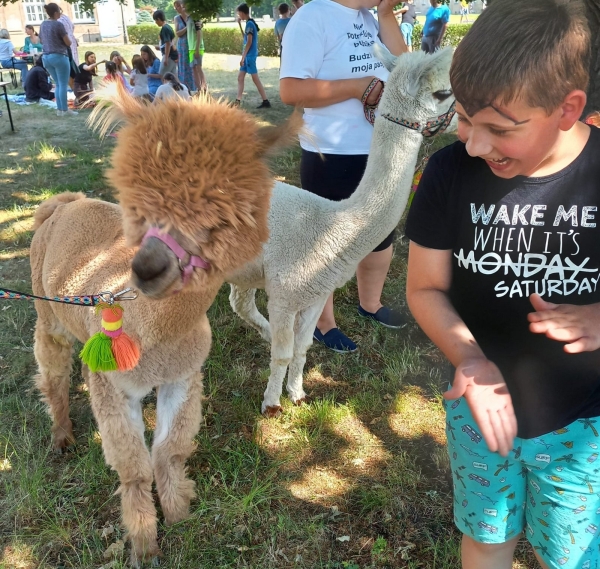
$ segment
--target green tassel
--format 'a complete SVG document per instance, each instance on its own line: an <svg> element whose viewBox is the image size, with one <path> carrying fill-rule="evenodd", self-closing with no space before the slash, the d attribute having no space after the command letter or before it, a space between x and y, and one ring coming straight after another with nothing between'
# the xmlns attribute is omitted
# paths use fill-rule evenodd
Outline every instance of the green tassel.
<svg viewBox="0 0 600 569"><path fill-rule="evenodd" d="M102 332L98 332L87 341L79 355L82 360L89 368L92 372L103 371L113 371L117 370L117 364L111 348L112 344L112 340Z"/></svg>

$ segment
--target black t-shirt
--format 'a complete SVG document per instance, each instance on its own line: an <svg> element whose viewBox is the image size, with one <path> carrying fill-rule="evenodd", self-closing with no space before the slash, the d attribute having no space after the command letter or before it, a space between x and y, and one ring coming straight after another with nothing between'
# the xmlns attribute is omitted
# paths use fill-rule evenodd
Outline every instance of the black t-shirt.
<svg viewBox="0 0 600 569"><path fill-rule="evenodd" d="M159 33L161 43L160 48L163 55L165 54L165 45L167 42L171 42L171 47L170 49L169 58L176 61L178 58L178 54L174 44L175 34L172 27L168 24L164 24L160 29L160 35Z"/></svg>
<svg viewBox="0 0 600 569"><path fill-rule="evenodd" d="M93 74L88 70L84 70L84 65L88 65L85 63L83 63L78 66L79 72L75 75L74 80L76 83L83 85L91 83L93 79Z"/></svg>
<svg viewBox="0 0 600 569"><path fill-rule="evenodd" d="M450 300L488 358L498 365L507 383L516 411L519 437L532 438L564 427L575 420L600 416L600 351L577 354L564 353L563 343L529 332L527 314L534 311L527 297L537 291L545 300L558 304L586 305L600 302L600 129L593 129L583 152L568 166L554 175L534 178L520 176L507 180L496 177L482 159L469 157L463 143L457 142L434 154L427 165L409 212L406 229L407 236L420 246L453 252L453 267Z"/></svg>
<svg viewBox="0 0 600 569"><path fill-rule="evenodd" d="M414 25L416 17L416 8L414 4L407 3L402 7L407 7L408 9L406 12L402 13L402 19L401 23L406 24Z"/></svg>

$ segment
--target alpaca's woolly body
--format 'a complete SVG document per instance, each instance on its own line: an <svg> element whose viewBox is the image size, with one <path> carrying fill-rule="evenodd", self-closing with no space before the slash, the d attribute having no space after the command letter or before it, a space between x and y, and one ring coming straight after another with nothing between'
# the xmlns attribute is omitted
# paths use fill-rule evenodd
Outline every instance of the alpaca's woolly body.
<svg viewBox="0 0 600 569"><path fill-rule="evenodd" d="M259 332L263 338L272 341L271 375L263 403L263 412L273 413L278 411L283 378L289 364L287 389L293 401L301 401L305 396L302 386L302 375L306 351L312 342L312 335L319 315L328 296L352 277L359 262L390 234L399 221L407 203L422 138L421 134L380 117L375 122L372 148L364 175L358 187L349 199L338 202L330 201L287 184L277 183L274 189L268 218L270 234L261 256L226 279L232 284L230 299L233 309ZM380 106L380 111L409 120L422 122L441 113L449 104L435 105L432 93L450 88L448 74L452 53L445 51L432 56L420 53L407 54L398 58L389 57L384 62L391 72ZM269 323L256 309L253 289L264 288L268 295Z"/></svg>
<svg viewBox="0 0 600 569"><path fill-rule="evenodd" d="M32 284L35 295L46 296L95 294L105 291L117 292L128 285L133 271L139 298L124 302L123 331L140 344L141 358L133 371L91 373L83 366L107 464L119 473L122 511L134 565L158 555L157 519L151 487L154 481L167 525L186 518L195 484L185 476L185 461L192 451L201 420L202 366L210 350L211 332L206 313L223 282L224 275L256 257L267 237L267 215L273 179L263 159L270 148L297 131L293 119L285 128L261 128L243 111L208 101L186 103L174 99L150 107L120 91L111 101L114 109L104 112L100 102L94 115L103 129L118 121L122 124L108 175L116 190L120 205L87 199L83 194L58 194L37 209L31 251ZM101 321L92 308L36 301L35 354L39 370L36 381L53 419L52 432L55 449L62 449L74 440L69 413L69 380L74 340L84 342L100 330ZM170 234L189 254L200 255L210 263L208 270L197 269L188 283L183 282L180 261L157 237L141 240L151 226ZM145 443L141 399L157 387L156 428L151 453Z"/></svg>

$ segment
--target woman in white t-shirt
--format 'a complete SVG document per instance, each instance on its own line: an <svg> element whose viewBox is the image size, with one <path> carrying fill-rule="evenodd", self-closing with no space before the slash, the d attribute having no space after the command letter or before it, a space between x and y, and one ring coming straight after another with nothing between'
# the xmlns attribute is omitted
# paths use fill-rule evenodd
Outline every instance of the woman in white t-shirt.
<svg viewBox="0 0 600 569"><path fill-rule="evenodd" d="M365 170L373 128L367 119L361 99L367 94L366 104L378 103L388 71L373 55L373 43L383 44L394 56L408 51L392 11L398 0L313 0L302 7L292 18L284 33L280 77L280 96L283 103L304 107L304 121L309 135L300 137L302 150L301 169L301 183L305 190L335 201L346 199L355 191ZM362 261L356 270L359 296L358 313L391 328L401 328L407 321L401 314L382 305L380 299L392 256L393 233ZM336 352L351 352L356 350L356 344L336 327L331 295L315 328L314 338ZM368 11L377 6L378 20Z"/></svg>
<svg viewBox="0 0 600 569"><path fill-rule="evenodd" d="M185 100L190 100L190 95L188 89L184 84L180 83L173 73L167 72L163 78L163 85L159 86L156 92L154 102L163 101L171 98L178 97Z"/></svg>

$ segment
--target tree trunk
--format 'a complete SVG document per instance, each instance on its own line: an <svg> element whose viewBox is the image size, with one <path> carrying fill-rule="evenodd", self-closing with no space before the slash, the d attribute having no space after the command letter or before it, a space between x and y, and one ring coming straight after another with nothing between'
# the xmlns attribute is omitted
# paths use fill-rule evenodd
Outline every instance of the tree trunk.
<svg viewBox="0 0 600 569"><path fill-rule="evenodd" d="M592 49L592 53L590 71L590 82L588 92L588 100L586 108L584 112L584 116L593 111L600 111L600 0L585 0L585 3L588 15L588 21L591 33Z"/></svg>

